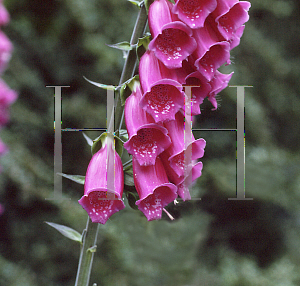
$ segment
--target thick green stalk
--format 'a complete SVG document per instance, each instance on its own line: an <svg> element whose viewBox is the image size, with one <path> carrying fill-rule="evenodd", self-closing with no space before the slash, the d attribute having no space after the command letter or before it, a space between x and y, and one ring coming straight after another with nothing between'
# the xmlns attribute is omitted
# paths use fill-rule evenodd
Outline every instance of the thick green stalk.
<svg viewBox="0 0 300 286"><path fill-rule="evenodd" d="M90 276L93 260L94 253L96 250L96 244L99 226L99 223L92 223L88 217L87 225L83 235L83 244L81 250L77 274L75 286L88 286L89 282ZM144 3L142 3L135 25L132 36L130 42L133 45L137 43L139 37L143 35L147 21L147 14ZM120 85L133 76L135 68L137 58L135 49L129 51L128 55L125 62L120 80ZM121 105L120 96L118 91L116 98L115 123L118 131L121 128L122 122L123 109Z"/></svg>
<svg viewBox="0 0 300 286"><path fill-rule="evenodd" d="M93 260L94 253L96 250L96 244L98 232L99 224L97 223L92 223L89 217L88 219L86 227L86 228L83 234L83 244L81 250L78 268L75 286L88 286L89 282L90 276Z"/></svg>

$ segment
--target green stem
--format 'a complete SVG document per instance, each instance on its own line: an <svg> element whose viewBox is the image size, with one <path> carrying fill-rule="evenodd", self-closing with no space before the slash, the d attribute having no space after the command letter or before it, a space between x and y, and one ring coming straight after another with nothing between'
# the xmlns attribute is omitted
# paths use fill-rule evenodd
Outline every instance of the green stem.
<svg viewBox="0 0 300 286"><path fill-rule="evenodd" d="M90 219L91 218L88 218L86 228L84 231L83 236L83 244L81 250L78 268L75 286L88 286L89 282L92 265L93 261L94 253L96 250L96 244L98 232L99 224L97 223L92 223Z"/></svg>
<svg viewBox="0 0 300 286"><path fill-rule="evenodd" d="M142 37L144 33L147 22L147 14L146 9L144 3L142 3L135 25L131 38L130 43L132 46L138 42L138 38ZM127 80L133 77L136 64L137 57L135 49L131 49L128 53L119 82L119 85L121 85ZM115 122L116 130L119 131L122 125L123 109L121 105L120 94L118 91L116 98L115 118Z"/></svg>
<svg viewBox="0 0 300 286"><path fill-rule="evenodd" d="M96 250L96 244L99 226L99 224L90 222L92 221L88 217L86 228L83 234L83 244L81 250L77 274L75 286L88 286L89 282L90 276L93 260L94 253ZM142 3L135 25L132 36L130 42L132 45L137 43L139 37L143 35L147 21L147 14L144 3ZM120 80L120 85L133 76L135 68L137 57L134 49L129 51L128 55L125 62ZM122 124L123 109L121 105L120 94L117 92L116 101L115 122L119 132Z"/></svg>

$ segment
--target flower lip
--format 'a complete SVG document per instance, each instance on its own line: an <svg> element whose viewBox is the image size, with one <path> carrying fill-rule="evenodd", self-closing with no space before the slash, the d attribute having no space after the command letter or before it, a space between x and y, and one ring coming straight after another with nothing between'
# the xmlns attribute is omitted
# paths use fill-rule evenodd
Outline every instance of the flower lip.
<svg viewBox="0 0 300 286"><path fill-rule="evenodd" d="M154 118L155 122L161 122L175 119L175 115L184 104L184 94L182 90L182 86L178 82L171 79L163 79L154 83L150 86L149 90L145 92L140 102L140 106Z"/></svg>
<svg viewBox="0 0 300 286"><path fill-rule="evenodd" d="M151 165L155 164L156 157L166 149L168 148L171 143L171 141L167 134L167 130L164 127L154 123L150 123L142 126L138 128L136 133L131 136L128 141L124 143L124 148L127 149L128 153L132 154L136 158L140 165L145 165L143 166Z"/></svg>
<svg viewBox="0 0 300 286"><path fill-rule="evenodd" d="M121 198L122 198L124 182L124 176L122 162L117 152L112 149L111 142L107 142L98 152L94 154L87 169L84 187L84 195L78 202L87 212L93 222L105 224L109 217L118 211L123 209L125 206ZM114 155L114 190L107 190L108 185L107 182L107 157L109 158Z"/></svg>
<svg viewBox="0 0 300 286"><path fill-rule="evenodd" d="M182 66L182 61L184 60L196 49L197 45L195 40L192 36L192 30L183 23L178 21L163 25L161 32L153 37L152 41L149 44L149 50L153 51L158 59L163 62L164 65L169 68L178 68Z"/></svg>
<svg viewBox="0 0 300 286"><path fill-rule="evenodd" d="M178 15L179 19L186 23L189 27L194 28L198 28L203 27L206 17L213 11L214 11L217 6L217 1L215 0L209 0L204 2L206 3L202 3L205 1L197 0L192 1L190 0L177 0L175 4L172 9L172 12Z"/></svg>
<svg viewBox="0 0 300 286"><path fill-rule="evenodd" d="M161 218L162 210L165 206L174 200L177 196L177 188L174 184L170 183L168 179L162 162L159 156L156 160L155 165L147 166L140 166L135 158L133 158L133 168L134 182L140 199L136 203L140 211L142 211L149 221L159 219Z"/></svg>

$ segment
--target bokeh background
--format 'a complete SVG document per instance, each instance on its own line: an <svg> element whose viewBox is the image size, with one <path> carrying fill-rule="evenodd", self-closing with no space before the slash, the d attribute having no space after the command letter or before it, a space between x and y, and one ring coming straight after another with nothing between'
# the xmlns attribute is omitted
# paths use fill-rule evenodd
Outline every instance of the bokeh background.
<svg viewBox="0 0 300 286"><path fill-rule="evenodd" d="M296 0L253 0L248 22L240 45L231 52L233 65L223 67L224 72L235 71L230 85L253 85L245 90L246 168L246 195L254 201L227 201L235 195L236 158L236 134L229 131L198 131L194 133L196 138L204 137L207 142L202 175L192 189L192 197L201 199L169 206L168 210L176 219L171 222L166 216L160 221L147 222L143 215L127 206L123 211L116 214L100 230L90 284L110 286L119 285L237 286L281 286L300 285L300 131L300 11L300 2ZM1 138L10 147L10 152L1 158L2 172L0 176L0 202L6 210L0 217L0 286L74 285L79 255L79 246L48 226L45 221L63 224L82 232L86 224L87 214L76 201L83 195L83 186L63 178L63 196L71 200L57 201L44 199L53 197L54 167L54 89L45 85L70 85L62 90L62 128L93 128L106 127L106 92L88 83L82 76L101 83L117 85L124 61L122 53L105 45L129 40L138 11L137 7L124 0L42 0L5 0L5 4L11 15L11 22L4 30L14 44L14 53L4 79L20 96L11 109L11 119L9 125L1 131ZM212 112L210 102L205 102L194 126L198 128L236 128L236 88L227 88L218 96L219 108ZM91 156L90 150L81 132L62 132L63 173L84 175ZM94 139L101 134L97 131L91 131L86 134Z"/></svg>

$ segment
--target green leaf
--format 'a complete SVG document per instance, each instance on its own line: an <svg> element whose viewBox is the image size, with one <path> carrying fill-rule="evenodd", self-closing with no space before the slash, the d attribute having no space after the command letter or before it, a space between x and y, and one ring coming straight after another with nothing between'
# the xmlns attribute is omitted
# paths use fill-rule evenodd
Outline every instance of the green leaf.
<svg viewBox="0 0 300 286"><path fill-rule="evenodd" d="M120 129L119 134L119 138L124 142L128 141L128 134L127 130L123 129Z"/></svg>
<svg viewBox="0 0 300 286"><path fill-rule="evenodd" d="M167 0L173 4L175 4L175 1L173 0Z"/></svg>
<svg viewBox="0 0 300 286"><path fill-rule="evenodd" d="M104 132L98 137L94 140L93 139L93 144L91 150L93 155L99 151L102 147L105 142L105 139L110 135L106 132ZM116 151L119 155L121 158L123 151L123 142L118 136L114 136L115 142L115 149Z"/></svg>
<svg viewBox="0 0 300 286"><path fill-rule="evenodd" d="M136 0L128 0L129 2L139 7L140 7L140 5L142 1L141 2Z"/></svg>
<svg viewBox="0 0 300 286"><path fill-rule="evenodd" d="M131 95L132 91L134 91L135 88L137 84L141 84L139 82L139 77L140 76L136 75L135 76L126 81L121 87L120 93L120 97L122 106L126 105L125 104L126 99Z"/></svg>
<svg viewBox="0 0 300 286"><path fill-rule="evenodd" d="M107 44L107 46L117 49L124 51L129 51L133 49L133 47L129 42L123 41L125 42L116 43L118 44L113 44L111 45Z"/></svg>
<svg viewBox="0 0 300 286"><path fill-rule="evenodd" d="M93 140L93 143L91 149L92 155L93 155L99 151L102 147L103 143L104 143L106 138L108 134L105 132L103 132L100 136Z"/></svg>
<svg viewBox="0 0 300 286"><path fill-rule="evenodd" d="M139 196L135 188L133 187L124 186L124 191L130 207L135 210L138 210L138 206L136 205L136 201L139 200Z"/></svg>
<svg viewBox="0 0 300 286"><path fill-rule="evenodd" d="M90 138L83 132L83 135L87 142L89 146L92 146L93 142L94 141Z"/></svg>
<svg viewBox="0 0 300 286"><path fill-rule="evenodd" d="M85 80L94 85L103 89L110 90L116 90L116 87L115 87L111 85L107 85L95 82L88 79L84 76L83 76Z"/></svg>
<svg viewBox="0 0 300 286"><path fill-rule="evenodd" d="M144 53L148 50L148 46L151 40L151 35L150 33L146 33L144 37L143 38L139 38L136 49L137 54L139 59L141 58Z"/></svg>
<svg viewBox="0 0 300 286"><path fill-rule="evenodd" d="M77 183L84 185L85 180L85 176L79 175L70 175L62 173L57 173L57 175L59 175L71 180Z"/></svg>
<svg viewBox="0 0 300 286"><path fill-rule="evenodd" d="M82 243L82 237L80 233L73 229L69 227L62 225L49 222L45 222L49 225L54 228L61 233L61 234L70 239L76 241L80 243Z"/></svg>

